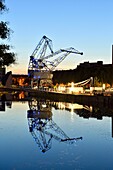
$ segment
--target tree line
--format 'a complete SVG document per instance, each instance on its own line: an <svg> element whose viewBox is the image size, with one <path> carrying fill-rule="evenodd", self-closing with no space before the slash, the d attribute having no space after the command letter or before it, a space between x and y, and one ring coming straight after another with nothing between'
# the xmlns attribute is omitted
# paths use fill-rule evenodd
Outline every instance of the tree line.
<svg viewBox="0 0 113 170"><path fill-rule="evenodd" d="M15 64L16 60L16 56L14 52L11 52L11 45L4 43L3 39L4 40L8 40L12 31L9 27L8 22L6 21L2 21L1 19L0 24L0 68L2 68L6 66L10 66L11 64ZM5 4L5 1L4 0L0 0L0 15L3 15L3 12L7 12L8 10Z"/></svg>
<svg viewBox="0 0 113 170"><path fill-rule="evenodd" d="M53 83L56 84L63 83L65 84L69 82L74 82L74 83L82 81L87 79L91 77L95 80L94 82L95 84L93 85L102 85L103 83L108 84L113 85L113 66L111 65L98 65L100 66L94 65L96 66L86 67L87 66L83 67L77 67L76 69L70 70L58 70L53 72Z"/></svg>

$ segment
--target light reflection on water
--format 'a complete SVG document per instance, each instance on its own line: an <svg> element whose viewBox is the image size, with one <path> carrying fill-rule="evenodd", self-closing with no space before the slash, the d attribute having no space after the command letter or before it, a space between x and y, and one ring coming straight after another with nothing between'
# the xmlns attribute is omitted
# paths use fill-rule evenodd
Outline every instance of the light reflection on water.
<svg viewBox="0 0 113 170"><path fill-rule="evenodd" d="M112 122L112 114L106 111L106 116L104 110L100 110L96 108L85 106L80 105L73 103L65 103L53 102L41 100L33 100L29 102L1 102L0 107L1 108L0 115L0 137L1 135L0 144L1 147L0 152L0 170L25 170L46 169L48 170L53 169L57 170L58 169L82 170L99 169L113 169L113 164L112 160L113 154ZM75 138L83 136L83 140L69 140Z"/></svg>

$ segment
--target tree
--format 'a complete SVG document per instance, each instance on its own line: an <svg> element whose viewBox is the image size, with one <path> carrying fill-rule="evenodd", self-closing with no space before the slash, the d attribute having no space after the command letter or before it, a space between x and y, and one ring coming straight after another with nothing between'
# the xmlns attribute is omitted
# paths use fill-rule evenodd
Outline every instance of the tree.
<svg viewBox="0 0 113 170"><path fill-rule="evenodd" d="M11 51L11 46L6 44L1 43L0 46L0 67L8 66L12 64L15 64L16 60L15 53L11 52L10 49ZM11 30L8 26L8 22L6 22L0 21L0 38L1 40L8 39L10 35L11 31ZM0 12L2 15L2 12L7 11L7 9L5 5L5 1L4 0L0 0Z"/></svg>
<svg viewBox="0 0 113 170"><path fill-rule="evenodd" d="M1 12L7 9L6 8L6 7L4 3L3 2L5 1L1 0L0 1L0 10Z"/></svg>

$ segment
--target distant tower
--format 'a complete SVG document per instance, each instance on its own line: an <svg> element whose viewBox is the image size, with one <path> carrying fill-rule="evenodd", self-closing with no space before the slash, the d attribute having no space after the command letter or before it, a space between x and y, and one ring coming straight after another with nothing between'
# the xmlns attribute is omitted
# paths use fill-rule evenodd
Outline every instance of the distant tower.
<svg viewBox="0 0 113 170"><path fill-rule="evenodd" d="M113 65L113 44L112 46L112 67Z"/></svg>

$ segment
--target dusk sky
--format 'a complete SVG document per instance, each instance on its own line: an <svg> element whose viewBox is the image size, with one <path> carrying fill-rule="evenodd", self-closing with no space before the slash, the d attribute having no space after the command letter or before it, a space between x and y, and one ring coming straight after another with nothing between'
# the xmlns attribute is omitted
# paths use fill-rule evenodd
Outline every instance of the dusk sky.
<svg viewBox="0 0 113 170"><path fill-rule="evenodd" d="M17 55L17 64L9 67L7 71L12 70L12 73L23 74L27 74L28 65L29 61L29 57L32 53L44 34L53 41L53 47L54 51L64 48L73 47L83 53L85 54L81 55L76 55L72 54L66 57L66 59L55 69L74 69L79 63L83 63L85 61L93 62L97 62L98 60L103 61L104 64L110 64L112 61L111 56L111 52L113 41L113 0L59 0L55 1L51 0L14 0L5 0L5 4L9 9L9 13L4 13L1 17L2 20L9 21L9 27L15 32L11 35L11 39L7 42L13 46L13 50Z"/></svg>

